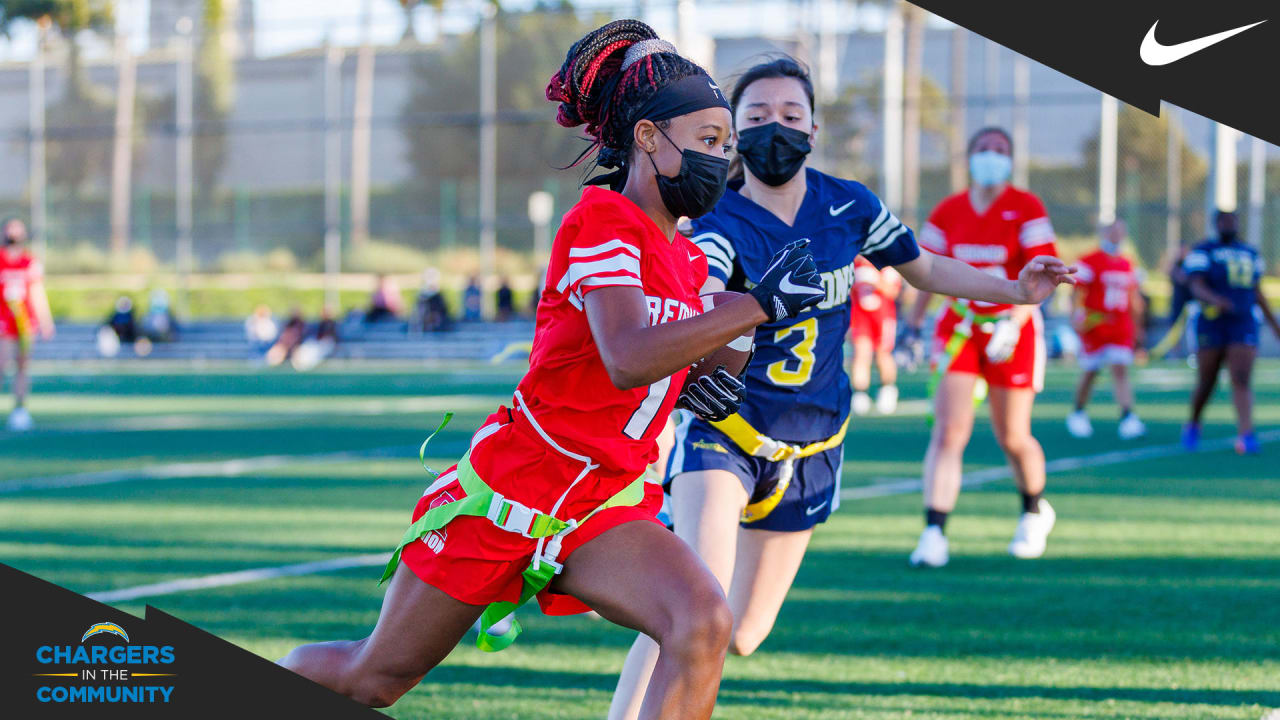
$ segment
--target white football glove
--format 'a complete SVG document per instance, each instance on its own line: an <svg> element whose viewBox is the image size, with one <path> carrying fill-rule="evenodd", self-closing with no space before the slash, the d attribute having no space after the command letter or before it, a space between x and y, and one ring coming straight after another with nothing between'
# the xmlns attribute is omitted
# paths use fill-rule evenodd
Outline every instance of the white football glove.
<svg viewBox="0 0 1280 720"><path fill-rule="evenodd" d="M1012 355L1016 348L1021 335L1021 329L1012 319L1003 319L996 322L990 338L986 346L986 354L989 361L999 364L1007 361Z"/></svg>

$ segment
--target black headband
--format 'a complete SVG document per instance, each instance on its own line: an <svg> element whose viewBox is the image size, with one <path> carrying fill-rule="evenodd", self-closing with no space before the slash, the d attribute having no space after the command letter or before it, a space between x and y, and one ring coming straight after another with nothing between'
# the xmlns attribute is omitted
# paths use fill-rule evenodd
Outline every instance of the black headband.
<svg viewBox="0 0 1280 720"><path fill-rule="evenodd" d="M659 89L640 109L634 117L636 121L646 119L657 122L709 108L720 107L732 111L729 104L718 87L709 76L699 73L676 81Z"/></svg>

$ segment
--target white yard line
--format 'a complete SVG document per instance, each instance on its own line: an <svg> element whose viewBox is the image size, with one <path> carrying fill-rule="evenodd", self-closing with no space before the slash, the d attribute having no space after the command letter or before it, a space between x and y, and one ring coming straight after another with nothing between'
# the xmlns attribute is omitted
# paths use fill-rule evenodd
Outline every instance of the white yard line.
<svg viewBox="0 0 1280 720"><path fill-rule="evenodd" d="M90 598L103 602L120 602L181 592L240 584L289 576L297 576L353 568L385 565L389 558L389 553L375 553L337 558L329 560L216 574L86 594ZM1170 444L1113 451L1092 455L1061 458L1046 463L1046 471L1052 473L1170 456L1185 453L1179 444ZM846 489L841 492L841 500L858 500L917 492L922 485L919 479L903 478L890 480L872 485ZM1008 478L1010 473L1007 467L993 467L964 474L963 486L972 487ZM1201 452L1215 451L1231 447L1233 437L1209 440L1201 442ZM1257 433L1262 443L1280 439L1280 428ZM303 456L314 459L321 456Z"/></svg>
<svg viewBox="0 0 1280 720"><path fill-rule="evenodd" d="M169 463L137 468L127 468L31 478L0 482L0 495L36 490L60 489L108 484L139 480L163 480L198 477L232 477L293 464L324 462L340 462L382 457L412 457L417 449L409 446L390 446L365 450L343 451L302 455L271 455L215 461Z"/></svg>
<svg viewBox="0 0 1280 720"><path fill-rule="evenodd" d="M85 596L104 603L131 601L136 599L196 590L201 590L283 577L305 575L359 567L386 565L391 553L373 553L283 566L260 568L181 579L120 589L89 593Z"/></svg>

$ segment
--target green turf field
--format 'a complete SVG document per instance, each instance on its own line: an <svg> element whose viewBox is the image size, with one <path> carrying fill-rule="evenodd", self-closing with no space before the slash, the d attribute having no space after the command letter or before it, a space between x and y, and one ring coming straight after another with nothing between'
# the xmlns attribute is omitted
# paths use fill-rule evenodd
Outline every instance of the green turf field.
<svg viewBox="0 0 1280 720"><path fill-rule="evenodd" d="M1116 450L1176 444L1191 372L1171 364L1141 371L1141 407L1151 434L1131 444L1115 439L1115 409L1104 389L1094 407L1095 439L1074 441L1062 426L1075 373L1055 370L1037 410L1036 431L1050 458L1083 457L1077 468L1051 474L1049 495L1060 516L1045 559L1019 562L1004 555L1019 505L1007 479L967 491L950 523L952 564L940 571L910 571L905 560L921 527L919 496L914 493L848 501L818 533L773 634L754 657L728 659L717 718L1261 718L1280 703L1280 445L1267 444L1261 457L1239 458L1226 449L1194 455L1158 450L1137 461L1090 466L1092 456ZM449 408L459 415L431 448L433 467L442 468L464 449L469 433L492 407L509 397L518 369L322 371L306 375L214 367L198 371L162 370L69 371L40 375L31 407L39 428L29 435L0 434L0 561L83 592L387 551L395 544L428 478L416 463L415 447ZM466 643L387 714L399 718L600 718L633 633L585 618L545 618L525 611L526 633L511 650L487 655ZM380 568L370 566L119 602L139 616L146 602L273 659L303 641L362 637L377 618ZM846 488L917 475L926 440L921 375L904 382L905 415L855 421L844 467ZM1258 420L1262 429L1280 427L1280 364L1269 363L1259 369ZM1000 464L999 452L981 422L967 458L973 470ZM1206 428L1206 439L1231 435L1226 392L1220 391Z"/></svg>

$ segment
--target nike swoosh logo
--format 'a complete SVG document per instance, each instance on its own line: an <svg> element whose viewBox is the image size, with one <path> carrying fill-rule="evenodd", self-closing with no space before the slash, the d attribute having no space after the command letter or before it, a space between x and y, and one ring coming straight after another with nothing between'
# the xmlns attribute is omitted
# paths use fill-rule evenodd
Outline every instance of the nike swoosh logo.
<svg viewBox="0 0 1280 720"><path fill-rule="evenodd" d="M837 216L856 203L856 199L850 201L844 205L843 205L838 208L834 206L829 207L829 211L831 216L833 217Z"/></svg>
<svg viewBox="0 0 1280 720"><path fill-rule="evenodd" d="M827 505L828 501L824 501L816 506L811 507L807 507L805 511L807 515L812 515L820 511Z"/></svg>
<svg viewBox="0 0 1280 720"><path fill-rule="evenodd" d="M692 255L687 256L689 257L690 262L695 262L698 260L698 256Z"/></svg>
<svg viewBox="0 0 1280 720"><path fill-rule="evenodd" d="M810 294L818 294L824 292L823 290L804 286L798 286L790 282L791 274L789 271L779 282L779 289L787 293L793 294L797 293Z"/></svg>
<svg viewBox="0 0 1280 720"><path fill-rule="evenodd" d="M1140 47L1140 56L1143 62L1150 66L1162 66L1174 63L1266 22L1266 20L1192 40L1172 45L1161 44L1155 37L1158 21L1150 28Z"/></svg>

